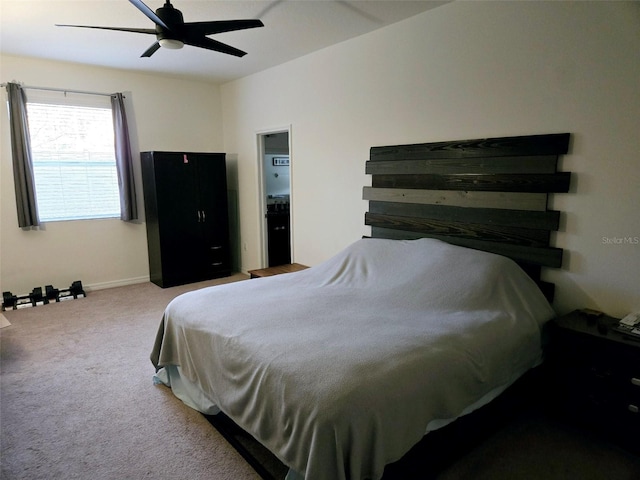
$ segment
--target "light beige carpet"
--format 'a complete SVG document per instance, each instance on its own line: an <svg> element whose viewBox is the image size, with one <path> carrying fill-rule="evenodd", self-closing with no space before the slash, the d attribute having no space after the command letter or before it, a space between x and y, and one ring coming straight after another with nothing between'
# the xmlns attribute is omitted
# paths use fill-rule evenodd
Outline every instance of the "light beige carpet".
<svg viewBox="0 0 640 480"><path fill-rule="evenodd" d="M258 475L201 415L178 401L166 387L152 385L153 370L149 357L164 308L171 299L184 291L212 284L245 279L243 274L216 281L164 289L149 283L87 293L87 298L3 313L12 325L0 330L1 375L0 380L0 478L8 480L101 479L214 479L219 480L258 479Z"/></svg>
<svg viewBox="0 0 640 480"><path fill-rule="evenodd" d="M172 298L185 291L223 282L244 280L247 276L237 275L221 280L165 289L149 283L88 293L87 298L3 313L12 324L0 330L0 479L5 480L139 480L256 480L260 477L201 414L185 406L165 387L152 385L153 370L149 357L164 308ZM640 459L579 431L551 421L544 415L524 413L441 471L430 472L429 456L421 449L397 474L385 475L390 480L640 480Z"/></svg>

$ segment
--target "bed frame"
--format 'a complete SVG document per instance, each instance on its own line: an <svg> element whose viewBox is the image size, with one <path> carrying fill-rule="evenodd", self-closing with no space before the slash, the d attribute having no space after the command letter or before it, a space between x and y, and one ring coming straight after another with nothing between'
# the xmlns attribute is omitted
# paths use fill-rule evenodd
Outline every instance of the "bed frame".
<svg viewBox="0 0 640 480"><path fill-rule="evenodd" d="M557 172L558 155L568 153L570 133L555 134L479 139L404 145L371 147L366 173L372 175L372 186L364 186L363 199L369 201L369 209L365 216L365 224L371 226L371 237L394 239L437 238L452 244L500 254L513 259L535 280L549 300L553 299L554 285L541 280L541 267L562 267L562 249L550 247L550 233L559 229L560 212L547 209L549 193L569 192L571 172Z"/></svg>

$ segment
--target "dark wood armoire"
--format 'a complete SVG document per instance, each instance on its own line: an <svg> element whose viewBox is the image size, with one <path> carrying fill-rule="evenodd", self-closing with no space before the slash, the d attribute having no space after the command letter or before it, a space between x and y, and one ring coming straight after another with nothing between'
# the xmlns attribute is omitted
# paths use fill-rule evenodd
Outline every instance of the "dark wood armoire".
<svg viewBox="0 0 640 480"><path fill-rule="evenodd" d="M231 271L225 153L205 153L150 151L141 153L142 171L149 259L150 280L162 288L231 275Z"/></svg>

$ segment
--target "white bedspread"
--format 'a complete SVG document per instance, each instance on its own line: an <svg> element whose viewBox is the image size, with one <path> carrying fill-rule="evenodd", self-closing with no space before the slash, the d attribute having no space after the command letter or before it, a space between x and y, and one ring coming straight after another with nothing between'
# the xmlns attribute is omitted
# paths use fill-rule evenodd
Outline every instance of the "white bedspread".
<svg viewBox="0 0 640 480"><path fill-rule="evenodd" d="M301 272L212 287L181 295L167 306L151 358L156 367L179 366L182 375L201 390L204 396L307 480L380 479L385 464L398 460L423 436L431 420L454 418L491 390L510 384L517 376L541 361L540 328L555 314L534 283L515 263L504 257L454 246L432 239L405 241L362 239L324 263Z"/></svg>

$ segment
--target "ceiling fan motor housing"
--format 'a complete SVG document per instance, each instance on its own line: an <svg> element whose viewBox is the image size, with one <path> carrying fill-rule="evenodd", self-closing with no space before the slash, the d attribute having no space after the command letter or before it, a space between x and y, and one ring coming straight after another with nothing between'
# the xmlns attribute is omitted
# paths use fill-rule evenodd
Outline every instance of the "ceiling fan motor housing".
<svg viewBox="0 0 640 480"><path fill-rule="evenodd" d="M156 24L156 36L158 41L163 40L173 40L182 43L184 42L183 30L184 20L181 12L173 7L169 1L167 1L164 6L157 9L156 14L169 28L170 30Z"/></svg>

